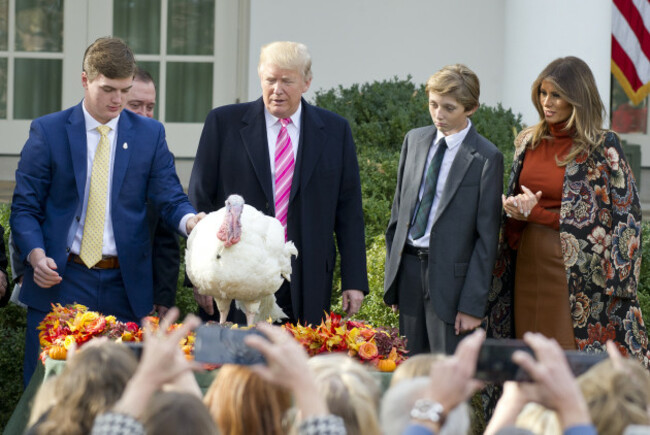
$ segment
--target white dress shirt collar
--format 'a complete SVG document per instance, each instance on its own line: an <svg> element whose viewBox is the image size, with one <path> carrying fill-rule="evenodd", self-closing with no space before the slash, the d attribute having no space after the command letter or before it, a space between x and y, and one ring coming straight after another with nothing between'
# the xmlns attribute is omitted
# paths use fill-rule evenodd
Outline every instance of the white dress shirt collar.
<svg viewBox="0 0 650 435"><path fill-rule="evenodd" d="M300 103L295 113L289 117L291 118L292 124L296 127L297 131L300 131L300 123L301 119L302 103ZM281 119L276 117L269 112L265 106L264 111L266 122L267 129L268 128L274 125ZM279 132L279 127L278 130Z"/></svg>
<svg viewBox="0 0 650 435"><path fill-rule="evenodd" d="M462 130L456 133L446 136L439 130L438 130L433 144L437 144L443 137L446 139L447 148L450 150L458 146L462 143L470 129L472 125L471 121L468 117L467 122L467 126Z"/></svg>
<svg viewBox="0 0 650 435"><path fill-rule="evenodd" d="M82 107L84 115L86 130L87 131L95 130L98 126L103 125L108 125L114 133L117 129L117 125L121 114L116 117L112 119L106 124L102 124L93 117L87 110L85 106L84 102L82 102Z"/></svg>

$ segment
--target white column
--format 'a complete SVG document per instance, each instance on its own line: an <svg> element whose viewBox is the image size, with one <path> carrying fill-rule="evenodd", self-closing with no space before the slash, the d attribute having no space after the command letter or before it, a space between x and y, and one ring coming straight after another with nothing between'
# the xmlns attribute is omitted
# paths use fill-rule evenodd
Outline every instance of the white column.
<svg viewBox="0 0 650 435"><path fill-rule="evenodd" d="M531 101L531 86L533 82L546 65L556 58L573 55L583 59L590 67L594 74L601 97L608 111L610 98L611 20L612 0L506 0L505 11L506 15L505 24L503 100L504 107L511 107L515 113L520 112L526 125L532 125L540 119Z"/></svg>

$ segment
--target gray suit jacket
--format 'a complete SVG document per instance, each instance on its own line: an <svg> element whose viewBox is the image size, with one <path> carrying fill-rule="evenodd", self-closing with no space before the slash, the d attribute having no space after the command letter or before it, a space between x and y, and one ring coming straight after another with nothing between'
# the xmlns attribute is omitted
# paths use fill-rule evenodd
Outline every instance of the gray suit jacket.
<svg viewBox="0 0 650 435"><path fill-rule="evenodd" d="M428 280L431 299L438 316L447 323L453 324L459 311L479 318L485 316L485 310L497 248L501 207L500 197L503 187L503 156L493 144L476 132L472 125L453 162L439 203L431 232L428 265ZM387 304L398 304L397 277L426 162L427 154L436 134L435 126L413 129L406 135L401 152L396 189L389 223L386 233L387 254L385 271L384 300Z"/></svg>

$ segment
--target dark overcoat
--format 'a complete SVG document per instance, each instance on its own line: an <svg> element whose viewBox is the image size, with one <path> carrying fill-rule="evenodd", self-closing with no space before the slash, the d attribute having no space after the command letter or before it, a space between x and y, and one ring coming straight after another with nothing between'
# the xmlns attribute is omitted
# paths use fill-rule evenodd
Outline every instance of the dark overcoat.
<svg viewBox="0 0 650 435"><path fill-rule="evenodd" d="M310 105L303 98L300 138L289 203L287 228L288 238L298 247L298 257L292 259L291 293L293 317L304 322L319 324L330 304L333 273L336 261L335 234L341 261L342 289L356 289L368 293L364 227L359 169L350 127L345 119L329 111ZM263 99L252 102L223 106L212 110L205 121L190 181L189 192L190 200L199 211L210 212L222 208L229 194L240 194L248 204L268 215L274 216L273 181L270 167L268 142Z"/></svg>

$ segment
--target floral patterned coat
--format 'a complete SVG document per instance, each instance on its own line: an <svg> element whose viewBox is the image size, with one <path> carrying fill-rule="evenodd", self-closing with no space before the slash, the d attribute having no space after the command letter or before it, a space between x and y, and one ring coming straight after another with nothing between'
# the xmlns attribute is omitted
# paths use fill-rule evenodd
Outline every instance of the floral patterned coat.
<svg viewBox="0 0 650 435"><path fill-rule="evenodd" d="M610 339L616 342L623 355L632 355L649 367L648 339L637 297L637 290L641 264L641 211L637 186L617 136L612 132L607 132L604 144L589 155L581 154L566 166L560 213L560 235L569 292L569 300L577 348L582 351L595 352L605 351L605 342ZM503 230L506 217L504 213L497 260L493 274L493 282L488 298L487 336L497 338L514 337L513 293L516 252L509 247ZM516 149L508 189L508 195L515 193L527 146L533 135L530 129L521 132L515 141Z"/></svg>

